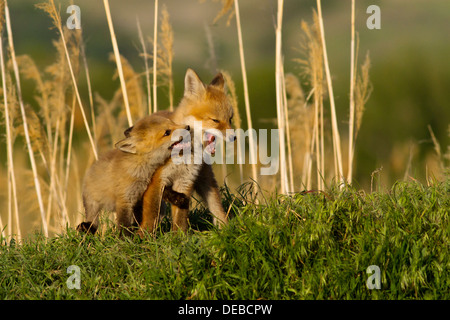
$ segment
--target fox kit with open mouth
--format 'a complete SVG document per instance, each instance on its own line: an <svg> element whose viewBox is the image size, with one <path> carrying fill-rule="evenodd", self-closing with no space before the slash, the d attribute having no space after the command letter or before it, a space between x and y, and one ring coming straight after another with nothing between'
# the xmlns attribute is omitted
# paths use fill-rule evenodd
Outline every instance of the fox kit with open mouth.
<svg viewBox="0 0 450 320"><path fill-rule="evenodd" d="M173 159L169 159L167 163L157 169L143 197L143 207L141 228L150 232L154 230L158 219L161 198L171 203L172 221L172 230L180 229L186 231L188 227L188 217L190 197L195 190L206 203L208 208L213 216L215 224L220 226L229 222L223 208L217 183L211 165L206 163L203 158L201 162L194 161L194 156L191 152L191 161L187 163L176 163ZM204 146L203 141L205 135L206 139L205 153L215 154L215 141L218 137L214 133L220 132L220 136L229 141L235 141L235 136L226 131L231 128L231 123L233 115L233 109L224 88L224 79L221 73L215 76L209 85L205 85L192 69L188 69L185 76L185 86L184 95L178 107L173 112L163 111L157 113L174 121L194 128L194 137L193 142L194 146ZM202 131L200 135L194 126L201 123Z"/></svg>
<svg viewBox="0 0 450 320"><path fill-rule="evenodd" d="M183 148L190 147L189 141L181 143L183 137L173 142L174 131L181 129L190 131L189 125L178 125L166 117L151 115L141 119L124 132L126 138L116 143L116 149L109 151L100 158L90 167L85 176L82 194L86 217L86 221L77 226L77 230L87 232L95 233L98 227L100 210L115 211L117 216L117 224L120 231L126 231L135 224L135 211L142 203L142 197L156 169L165 163L170 157L172 152Z"/></svg>

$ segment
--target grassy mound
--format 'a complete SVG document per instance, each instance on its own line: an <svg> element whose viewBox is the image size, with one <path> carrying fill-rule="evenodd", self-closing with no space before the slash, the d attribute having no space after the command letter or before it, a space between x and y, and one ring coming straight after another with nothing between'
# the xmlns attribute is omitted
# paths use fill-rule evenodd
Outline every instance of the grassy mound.
<svg viewBox="0 0 450 320"><path fill-rule="evenodd" d="M236 195L224 191L224 206L230 209L230 224L221 230L211 227L204 209L194 209L191 219L192 228L188 235L167 232L168 225L165 221L155 238L119 238L113 229L101 235L83 237L70 228L64 235L49 239L37 234L20 244L2 242L0 249L0 299L335 299L450 299L450 261L449 257L450 231L450 181L445 182L428 187L415 183L397 183L390 191L367 194L351 189L340 190L334 189L324 193L301 193L290 196L277 196L254 204L248 191L244 188ZM381 289L368 289L366 283L370 276L366 271L371 264L380 267ZM69 289L67 283L73 280L67 270L70 265L78 265L80 272L80 289Z"/></svg>

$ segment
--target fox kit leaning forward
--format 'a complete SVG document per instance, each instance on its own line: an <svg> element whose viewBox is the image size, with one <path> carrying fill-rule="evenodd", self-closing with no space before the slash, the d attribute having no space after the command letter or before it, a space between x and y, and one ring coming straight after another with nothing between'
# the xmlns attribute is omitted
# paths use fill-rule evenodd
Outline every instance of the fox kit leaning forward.
<svg viewBox="0 0 450 320"><path fill-rule="evenodd" d="M76 230L95 233L98 227L100 210L116 211L118 229L125 232L135 223L134 211L141 203L143 194L146 189L155 170L166 162L169 158L173 149L181 149L188 146L184 143L180 143L183 137L176 141L172 141L172 135L175 130L180 129L190 130L189 126L176 124L168 118L155 115L151 115L140 120L124 132L126 138L115 144L116 149L110 151L97 160L88 170L85 177L83 187L83 200L86 216L86 220L79 225Z"/></svg>
<svg viewBox="0 0 450 320"><path fill-rule="evenodd" d="M172 230L180 229L186 232L188 224L189 201L194 190L204 199L213 216L215 225L227 224L228 220L223 208L217 183L215 179L211 165L205 163L204 158L200 163L193 160L194 156L191 152L191 163L175 163L172 158L163 166L156 171L151 180L150 184L143 197L143 206L141 228L150 232L153 231L157 222L160 209L160 201L161 197L172 204L171 210L172 214ZM221 136L229 141L234 141L236 137L232 134L227 134L226 130L231 128L231 122L233 115L233 110L224 88L224 78L220 73L213 79L209 85L205 85L193 70L189 69L186 71L184 96L174 112L161 111L156 113L167 117L177 123L182 123L194 129L194 122L201 122L203 132L199 134L194 132L193 144L201 148L204 135L206 142L205 152L215 154L215 136Z"/></svg>

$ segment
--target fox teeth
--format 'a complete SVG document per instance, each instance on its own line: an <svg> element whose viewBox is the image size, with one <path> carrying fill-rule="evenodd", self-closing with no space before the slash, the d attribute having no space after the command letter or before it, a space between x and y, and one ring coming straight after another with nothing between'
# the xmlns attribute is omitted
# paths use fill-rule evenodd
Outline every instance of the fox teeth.
<svg viewBox="0 0 450 320"><path fill-rule="evenodd" d="M190 147L190 143L189 141L187 142L180 142L174 145L173 148L176 149L184 149Z"/></svg>
<svg viewBox="0 0 450 320"><path fill-rule="evenodd" d="M215 146L212 144L208 144L205 149L208 153L212 155L215 154Z"/></svg>

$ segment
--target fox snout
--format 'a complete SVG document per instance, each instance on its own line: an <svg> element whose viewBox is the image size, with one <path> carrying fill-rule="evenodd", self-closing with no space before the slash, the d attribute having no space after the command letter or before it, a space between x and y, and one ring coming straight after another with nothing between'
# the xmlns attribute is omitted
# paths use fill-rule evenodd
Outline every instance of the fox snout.
<svg viewBox="0 0 450 320"><path fill-rule="evenodd" d="M226 142L233 142L237 140L236 135L233 129L228 129L224 132L216 129L206 129L205 132L206 139L209 140L213 138L222 140Z"/></svg>
<svg viewBox="0 0 450 320"><path fill-rule="evenodd" d="M171 139L172 141L176 141L170 146L170 149L179 150L183 150L189 148L190 148L192 139L191 136L191 129L189 125L185 125L184 129L178 129L173 132Z"/></svg>

